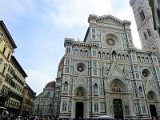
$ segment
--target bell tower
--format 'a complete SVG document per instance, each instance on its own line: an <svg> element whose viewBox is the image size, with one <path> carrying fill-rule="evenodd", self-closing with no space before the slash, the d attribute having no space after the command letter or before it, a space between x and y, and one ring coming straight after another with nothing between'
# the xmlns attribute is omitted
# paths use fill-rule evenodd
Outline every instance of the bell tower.
<svg viewBox="0 0 160 120"><path fill-rule="evenodd" d="M153 21L154 16L152 14L153 12L151 7L154 2L152 1L154 0L130 0L130 4L133 10L134 15L137 26L137 28L141 42L143 51L144 50L152 50L156 51L156 52L158 56L160 61L160 37L158 33L158 30L155 30L154 27L154 19Z"/></svg>

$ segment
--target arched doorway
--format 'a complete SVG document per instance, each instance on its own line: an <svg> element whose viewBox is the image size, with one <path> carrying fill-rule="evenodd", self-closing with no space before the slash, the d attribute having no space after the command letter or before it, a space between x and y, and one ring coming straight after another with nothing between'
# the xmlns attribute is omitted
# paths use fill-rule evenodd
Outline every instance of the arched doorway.
<svg viewBox="0 0 160 120"><path fill-rule="evenodd" d="M114 99L113 102L114 113L114 117L119 119L123 119L123 112L122 103L121 99Z"/></svg>

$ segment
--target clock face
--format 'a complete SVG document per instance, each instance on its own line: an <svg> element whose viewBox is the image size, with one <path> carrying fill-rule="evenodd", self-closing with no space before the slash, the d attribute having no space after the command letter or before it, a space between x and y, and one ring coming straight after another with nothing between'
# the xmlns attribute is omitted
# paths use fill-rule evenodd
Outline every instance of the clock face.
<svg viewBox="0 0 160 120"><path fill-rule="evenodd" d="M111 39L107 39L106 42L107 44L111 46L115 45L115 40Z"/></svg>

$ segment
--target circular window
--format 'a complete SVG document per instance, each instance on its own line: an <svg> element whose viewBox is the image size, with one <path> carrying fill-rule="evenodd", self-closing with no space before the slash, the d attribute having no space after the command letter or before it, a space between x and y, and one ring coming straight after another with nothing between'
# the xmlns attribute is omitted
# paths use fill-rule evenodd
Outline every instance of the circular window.
<svg viewBox="0 0 160 120"><path fill-rule="evenodd" d="M146 69L143 69L142 73L143 77L148 77L150 73L150 71Z"/></svg>
<svg viewBox="0 0 160 120"><path fill-rule="evenodd" d="M78 63L77 65L77 69L79 72L83 72L85 68L85 65L82 63Z"/></svg>
<svg viewBox="0 0 160 120"><path fill-rule="evenodd" d="M111 39L107 39L106 42L107 44L112 46L115 45L115 40Z"/></svg>

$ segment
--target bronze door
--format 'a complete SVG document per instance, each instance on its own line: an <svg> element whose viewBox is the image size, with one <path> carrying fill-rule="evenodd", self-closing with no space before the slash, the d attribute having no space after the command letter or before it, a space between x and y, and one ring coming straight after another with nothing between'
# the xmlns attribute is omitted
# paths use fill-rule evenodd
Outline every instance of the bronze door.
<svg viewBox="0 0 160 120"><path fill-rule="evenodd" d="M120 99L114 99L113 102L114 114L115 118L123 119L123 115L122 102Z"/></svg>
<svg viewBox="0 0 160 120"><path fill-rule="evenodd" d="M76 118L83 118L83 102L77 102L76 105Z"/></svg>

